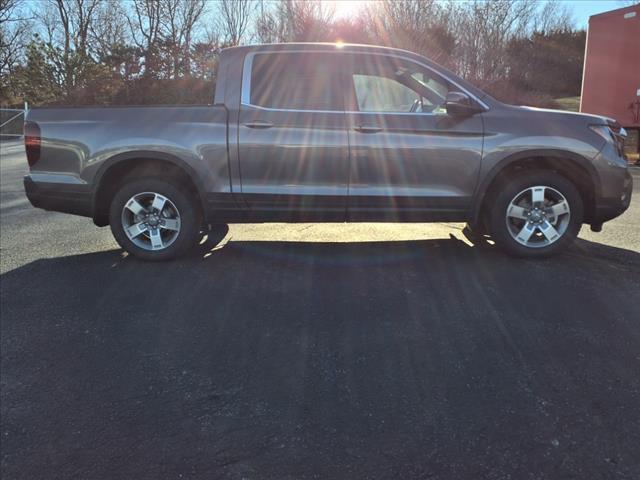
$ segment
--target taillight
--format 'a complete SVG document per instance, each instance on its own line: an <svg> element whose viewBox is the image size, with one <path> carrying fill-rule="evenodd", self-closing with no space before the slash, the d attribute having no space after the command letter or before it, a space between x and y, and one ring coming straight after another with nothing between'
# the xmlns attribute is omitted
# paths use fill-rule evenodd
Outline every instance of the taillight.
<svg viewBox="0 0 640 480"><path fill-rule="evenodd" d="M29 121L24 123L24 139L27 158L29 166L32 167L38 160L40 156L41 142L41 134L40 129L37 123Z"/></svg>

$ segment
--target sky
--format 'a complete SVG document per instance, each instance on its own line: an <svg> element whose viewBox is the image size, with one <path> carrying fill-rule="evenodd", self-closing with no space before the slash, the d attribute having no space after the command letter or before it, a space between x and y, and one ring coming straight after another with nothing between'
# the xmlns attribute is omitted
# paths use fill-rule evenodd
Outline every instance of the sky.
<svg viewBox="0 0 640 480"><path fill-rule="evenodd" d="M626 3L619 0L559 0L564 4L568 6L573 12L573 19L577 28L587 28L589 16L624 7ZM348 17L355 14L368 0L325 0L326 3L333 6L338 17ZM539 0L542 2L547 0Z"/></svg>

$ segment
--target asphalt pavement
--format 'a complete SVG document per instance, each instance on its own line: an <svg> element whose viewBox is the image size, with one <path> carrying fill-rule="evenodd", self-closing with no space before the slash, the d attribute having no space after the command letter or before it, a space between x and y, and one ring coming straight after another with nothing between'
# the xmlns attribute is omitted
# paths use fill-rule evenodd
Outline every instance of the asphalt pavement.
<svg viewBox="0 0 640 480"><path fill-rule="evenodd" d="M565 254L543 262L507 258L490 245L472 245L459 224L237 225L216 228L187 258L169 263L145 263L122 254L107 228L96 228L89 219L37 210L29 206L20 184L27 165L20 148L3 145L0 162L0 411L1 471L3 479L77 478L86 479L228 478L233 479L378 478L479 479L640 479L640 170L635 170L635 193L630 210L596 234L583 227L579 241Z"/></svg>

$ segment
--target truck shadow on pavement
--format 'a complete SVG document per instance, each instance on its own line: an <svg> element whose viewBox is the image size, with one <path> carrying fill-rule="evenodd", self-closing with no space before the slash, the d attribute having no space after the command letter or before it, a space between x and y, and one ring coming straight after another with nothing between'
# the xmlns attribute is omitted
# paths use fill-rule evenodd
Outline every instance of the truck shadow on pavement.
<svg viewBox="0 0 640 480"><path fill-rule="evenodd" d="M7 478L37 478L54 471L58 477L156 478L170 476L241 478L355 478L411 478L429 474L435 478L560 477L587 471L591 478L632 478L640 472L637 437L640 420L640 378L637 374L640 337L637 297L640 284L640 254L580 240L568 254L544 261L523 261L505 257L490 246L474 247L454 237L440 240L358 243L231 242L219 248L206 242L183 260L161 264L145 263L112 251L37 261L2 275L2 465Z"/></svg>

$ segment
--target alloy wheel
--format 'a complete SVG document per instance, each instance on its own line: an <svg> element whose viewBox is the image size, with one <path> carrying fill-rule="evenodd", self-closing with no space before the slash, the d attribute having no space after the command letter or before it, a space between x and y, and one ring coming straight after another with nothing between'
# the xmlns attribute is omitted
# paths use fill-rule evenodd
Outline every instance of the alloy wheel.
<svg viewBox="0 0 640 480"><path fill-rule="evenodd" d="M123 230L129 239L137 246L145 250L156 251L165 249L171 245L179 236L181 225L180 214L174 203L165 196L154 192L143 192L133 196L124 205L121 216Z"/></svg>
<svg viewBox="0 0 640 480"><path fill-rule="evenodd" d="M507 228L512 238L522 245L531 248L538 248L545 247L559 240L564 234L569 226L571 213L569 204L565 197L557 190L548 186L533 186L522 191L515 196L508 205L505 217Z"/></svg>

